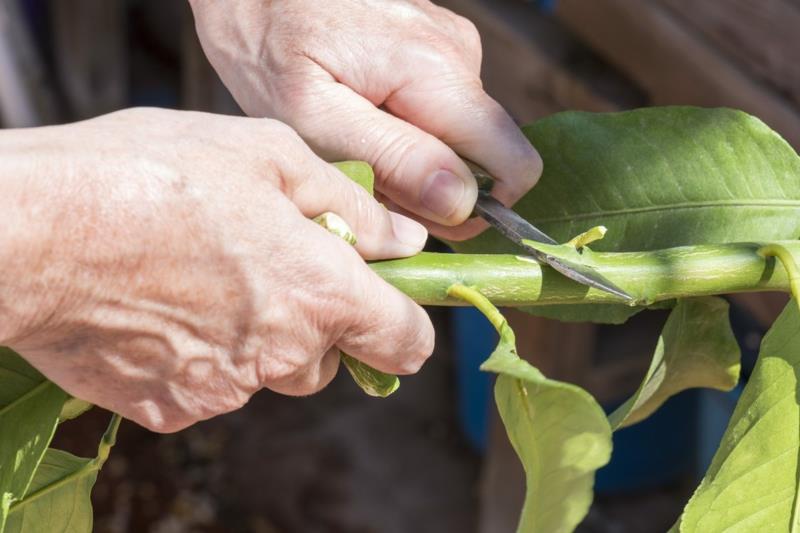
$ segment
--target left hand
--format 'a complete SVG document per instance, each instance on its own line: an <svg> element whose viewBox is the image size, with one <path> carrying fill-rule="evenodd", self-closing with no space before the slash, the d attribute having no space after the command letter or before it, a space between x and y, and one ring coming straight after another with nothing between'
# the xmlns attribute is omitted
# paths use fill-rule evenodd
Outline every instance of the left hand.
<svg viewBox="0 0 800 533"><path fill-rule="evenodd" d="M469 21L425 0L238 0L234 2L191 0L201 41L208 58L245 112L252 116L271 116L292 125L317 153L327 160L362 159L375 167L379 198L397 210L414 213L437 235L453 239L471 238L485 227L479 219L462 224L470 215L477 195L476 181L457 153L479 164L498 180L492 194L510 206L535 184L541 172L541 159L503 108L483 91L480 79L481 45L477 31Z"/></svg>

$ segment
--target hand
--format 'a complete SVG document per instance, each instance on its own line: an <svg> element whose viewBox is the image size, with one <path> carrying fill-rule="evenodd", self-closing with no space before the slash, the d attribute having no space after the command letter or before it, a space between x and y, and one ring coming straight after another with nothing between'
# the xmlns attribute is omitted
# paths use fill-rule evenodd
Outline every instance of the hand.
<svg viewBox="0 0 800 533"><path fill-rule="evenodd" d="M161 110L129 110L70 126L0 132L0 207L6 222L0 229L0 310L0 345L9 345L69 393L114 411L155 431L172 431L243 405L262 386L287 394L310 394L325 386L337 372L340 349L383 371L402 374L414 373L432 351L434 332L423 309L374 274L351 246L308 219L328 210L342 215L360 239L356 250L368 258L402 257L420 251L427 233L418 223L389 212L337 170L315 156L290 128L276 121Z"/></svg>
<svg viewBox="0 0 800 533"><path fill-rule="evenodd" d="M486 227L477 219L457 228L471 213L477 194L475 180L456 152L480 165L498 180L492 194L510 206L535 184L542 170L540 157L501 106L483 91L480 79L481 47L479 35L471 22L425 0L241 0L234 2L191 0L199 36L207 56L244 111L251 116L271 116L290 124L322 157L329 160L360 159L374 165L378 190L387 204L418 215L435 234L458 240L475 235Z"/></svg>

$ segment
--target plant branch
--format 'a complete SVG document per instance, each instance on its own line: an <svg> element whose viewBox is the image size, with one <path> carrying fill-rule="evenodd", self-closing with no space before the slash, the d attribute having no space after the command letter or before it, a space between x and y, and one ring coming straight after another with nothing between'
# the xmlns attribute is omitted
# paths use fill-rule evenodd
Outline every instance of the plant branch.
<svg viewBox="0 0 800 533"><path fill-rule="evenodd" d="M643 305L676 298L742 292L767 291L790 291L791 283L786 271L775 267L775 262L758 253L765 247L778 244L796 263L800 256L800 241L784 241L779 243L740 243L692 246L645 252L591 253L591 263L599 272L634 296ZM498 255L423 253L411 258L376 262L370 265L380 276L421 304L451 306L468 304L448 291L456 283L476 290L497 306L529 306L586 303L622 303L617 297L573 282L548 267L514 255Z"/></svg>

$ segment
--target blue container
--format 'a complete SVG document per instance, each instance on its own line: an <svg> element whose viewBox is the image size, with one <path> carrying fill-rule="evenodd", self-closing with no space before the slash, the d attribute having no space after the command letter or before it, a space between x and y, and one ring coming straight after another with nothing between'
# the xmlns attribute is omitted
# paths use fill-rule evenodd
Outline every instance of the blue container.
<svg viewBox="0 0 800 533"><path fill-rule="evenodd" d="M694 474L697 462L696 455L697 430L696 417L698 398L696 391L689 390L671 398L646 420L627 428L616 431L613 436L613 452L611 462L596 473L595 490L601 493L616 493L658 487L684 478L688 475ZM614 409L606 409L609 414Z"/></svg>
<svg viewBox="0 0 800 533"><path fill-rule="evenodd" d="M488 442L490 415L492 403L492 393L493 375L479 370L479 366L495 348L498 336L493 327L481 312L471 307L451 308L451 325L453 333L459 422L470 444L478 451L484 452Z"/></svg>

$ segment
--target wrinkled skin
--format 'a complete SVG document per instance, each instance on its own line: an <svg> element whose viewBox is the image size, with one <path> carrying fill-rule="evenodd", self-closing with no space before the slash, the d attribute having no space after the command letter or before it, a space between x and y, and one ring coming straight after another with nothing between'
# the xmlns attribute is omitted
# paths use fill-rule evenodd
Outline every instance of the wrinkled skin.
<svg viewBox="0 0 800 533"><path fill-rule="evenodd" d="M290 128L273 120L225 117L196 113L146 109L125 111L72 125L38 129L0 131L0 207L3 213L0 289L0 344L9 345L69 393L114 411L155 431L174 431L200 420L240 407L262 386L287 394L310 394L332 380L339 362L339 348L383 371L404 374L415 372L431 352L435 335L424 310L375 275L361 259L412 255L422 248L427 233L420 224L390 213L330 165L317 158ZM349 223L360 238L357 250L308 219L325 211L335 211Z"/></svg>
<svg viewBox="0 0 800 533"><path fill-rule="evenodd" d="M492 194L510 206L535 184L541 172L541 159L504 110L483 91L480 79L481 45L479 36L471 22L425 0L238 0L232 3L215 0L191 0L199 36L206 54L247 115L278 118L293 127L326 160L359 159L369 162L376 169L377 187L383 201L399 211L412 213L435 233L455 240L471 237L486 227L482 221L472 220L455 228L470 216L477 194L476 182L456 153L479 164L498 180Z"/></svg>

